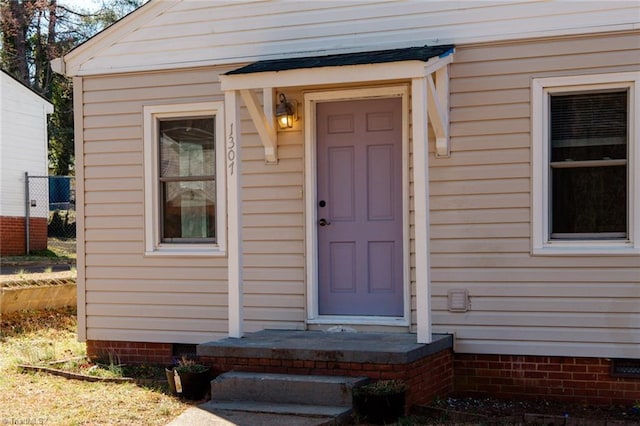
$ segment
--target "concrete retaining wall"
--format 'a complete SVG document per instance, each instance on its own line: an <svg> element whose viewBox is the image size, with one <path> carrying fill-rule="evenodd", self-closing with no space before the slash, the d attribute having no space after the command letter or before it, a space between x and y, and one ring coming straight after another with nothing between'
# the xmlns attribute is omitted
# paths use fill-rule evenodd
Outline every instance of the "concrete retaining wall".
<svg viewBox="0 0 640 426"><path fill-rule="evenodd" d="M67 306L75 306L77 302L76 286L75 282L69 282L64 284L44 285L20 287L4 287L0 288L0 314L8 313L23 310L38 310L50 308L55 308Z"/></svg>

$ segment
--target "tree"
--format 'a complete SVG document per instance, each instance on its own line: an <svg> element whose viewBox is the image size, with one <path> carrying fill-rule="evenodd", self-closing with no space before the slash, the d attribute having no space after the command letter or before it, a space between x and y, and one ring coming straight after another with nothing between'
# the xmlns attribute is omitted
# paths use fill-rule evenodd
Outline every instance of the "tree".
<svg viewBox="0 0 640 426"><path fill-rule="evenodd" d="M50 61L65 54L79 44L141 5L145 0L112 0L104 2L99 10L93 13L83 10L74 10L58 3L58 0L0 0L0 65L4 70L47 99L55 106L49 122L49 159L55 175L68 175L72 169L74 147L72 82L67 78L53 73L50 66Z"/></svg>

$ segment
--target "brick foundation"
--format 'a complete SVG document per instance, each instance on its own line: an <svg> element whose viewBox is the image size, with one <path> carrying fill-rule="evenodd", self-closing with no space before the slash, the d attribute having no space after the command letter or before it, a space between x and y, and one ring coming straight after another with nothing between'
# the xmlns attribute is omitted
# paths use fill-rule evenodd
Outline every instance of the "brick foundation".
<svg viewBox="0 0 640 426"><path fill-rule="evenodd" d="M25 236L25 217L19 217L0 216L0 256L7 256L24 255L26 251ZM30 250L47 250L47 218L30 218Z"/></svg>
<svg viewBox="0 0 640 426"><path fill-rule="evenodd" d="M511 399L543 399L603 405L629 405L640 399L640 378L611 377L611 360L599 358L497 355L453 354L451 350L444 350L408 364L352 363L326 360L318 361L283 359L223 357L201 357L200 361L212 367L218 373L234 370L239 371L300 374L363 376L373 379L403 379L408 385L407 406L427 404L435 397L441 397L451 394L471 396L488 396ZM116 353L122 363L172 364L173 344L159 343L105 341L89 340L87 344L87 353L91 358L108 357L108 353Z"/></svg>
<svg viewBox="0 0 640 426"><path fill-rule="evenodd" d="M600 405L630 404L640 399L640 378L611 377L611 360L600 358L532 356L489 355L456 354L454 358L454 389L457 394L480 396L489 395L500 398L549 399Z"/></svg>
<svg viewBox="0 0 640 426"><path fill-rule="evenodd" d="M121 363L128 364L160 364L169 365L172 363L173 345L166 343L132 342L87 340L87 354L90 359L109 359L109 355L117 355Z"/></svg>

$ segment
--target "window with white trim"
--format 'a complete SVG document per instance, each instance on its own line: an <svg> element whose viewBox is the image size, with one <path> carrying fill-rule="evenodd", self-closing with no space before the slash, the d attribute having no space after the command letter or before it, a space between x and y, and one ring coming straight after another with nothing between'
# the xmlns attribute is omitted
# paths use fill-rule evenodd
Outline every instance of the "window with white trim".
<svg viewBox="0 0 640 426"><path fill-rule="evenodd" d="M224 252L225 222L225 195L223 153L223 105L219 102L144 106L145 208L145 251L149 254L212 254Z"/></svg>
<svg viewBox="0 0 640 426"><path fill-rule="evenodd" d="M639 72L534 79L532 87L533 181L533 253L615 253L621 250L636 253L640 247L640 207L637 192L639 188L640 149L636 119Z"/></svg>

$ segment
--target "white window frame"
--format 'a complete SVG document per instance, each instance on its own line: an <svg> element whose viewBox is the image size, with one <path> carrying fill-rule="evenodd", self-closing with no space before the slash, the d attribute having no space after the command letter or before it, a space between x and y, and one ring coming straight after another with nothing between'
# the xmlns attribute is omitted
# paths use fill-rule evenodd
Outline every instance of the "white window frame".
<svg viewBox="0 0 640 426"><path fill-rule="evenodd" d="M640 125L636 116L640 109L637 104L640 99L640 72L623 72L618 73L539 78L532 79L532 210L532 253L542 255L580 254L589 255L635 255L640 254L640 197L637 193L640 189ZM627 167L628 171L628 238L623 240L550 240L549 162L549 98L551 94L627 88L629 96L628 149Z"/></svg>
<svg viewBox="0 0 640 426"><path fill-rule="evenodd" d="M224 151L224 102L202 102L194 103L143 106L144 140L144 181L145 195L144 199L145 209L144 223L145 227L145 255L155 255L216 256L222 256L226 254L226 178ZM208 244L162 243L160 232L161 208L159 198L159 141L158 124L160 119L185 117L183 116L215 116L215 145L216 169L215 173L216 187L216 242Z"/></svg>

